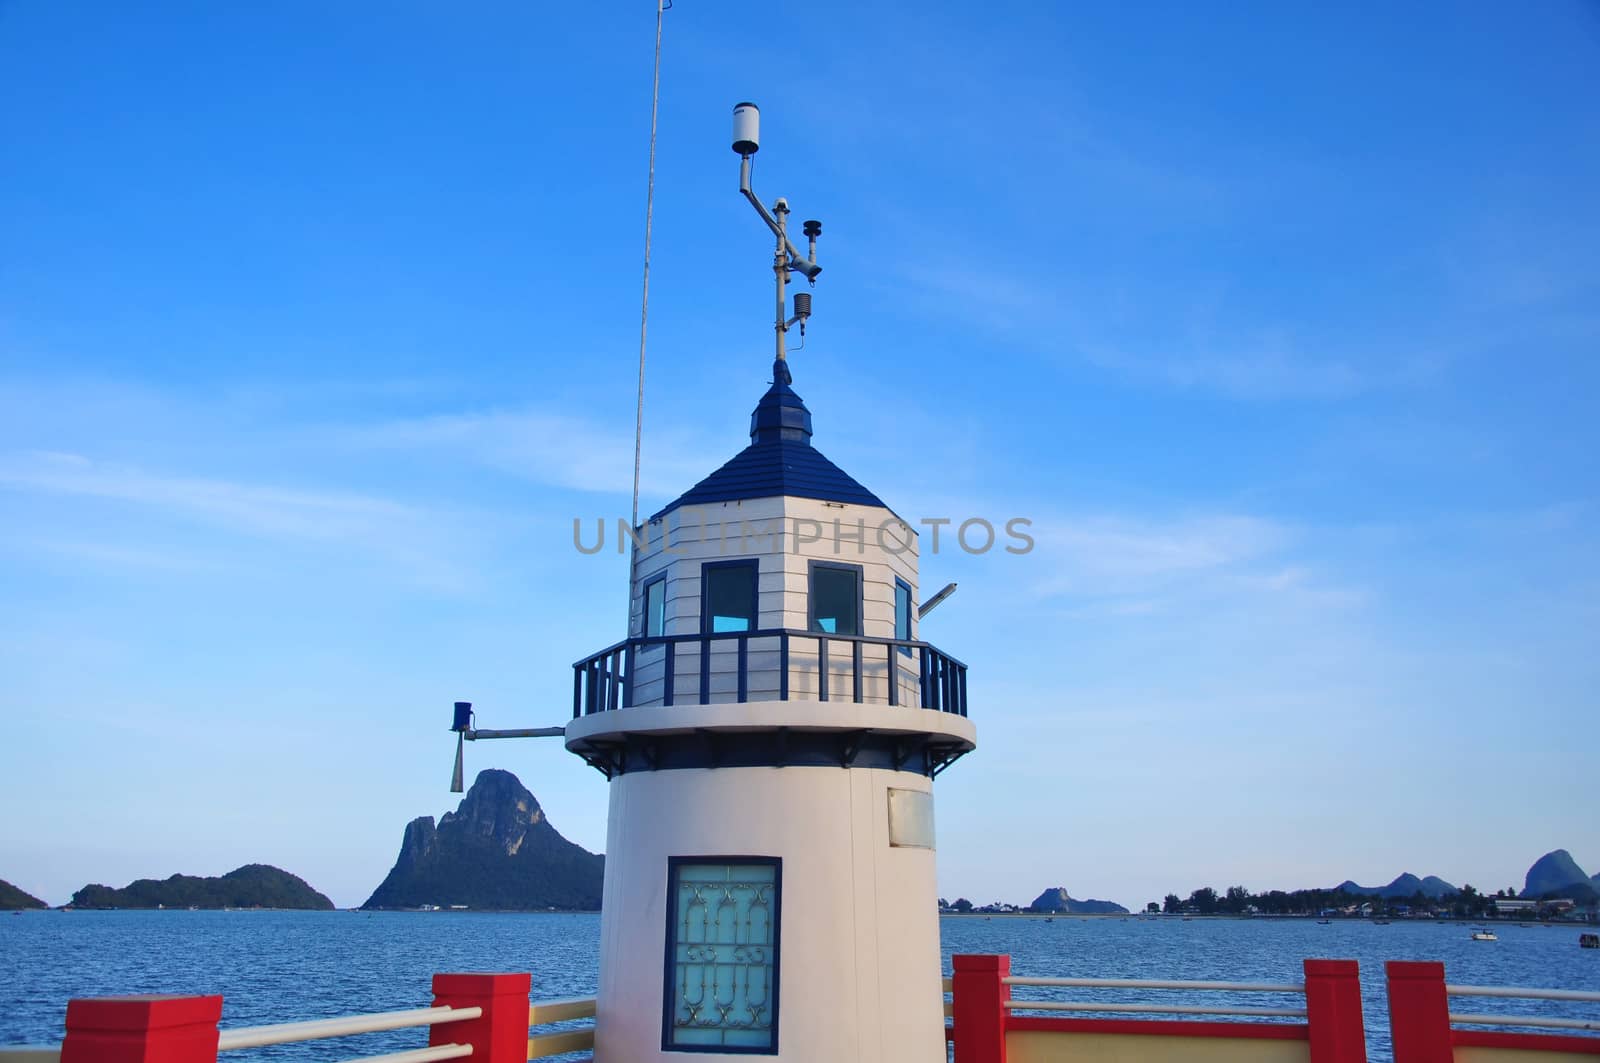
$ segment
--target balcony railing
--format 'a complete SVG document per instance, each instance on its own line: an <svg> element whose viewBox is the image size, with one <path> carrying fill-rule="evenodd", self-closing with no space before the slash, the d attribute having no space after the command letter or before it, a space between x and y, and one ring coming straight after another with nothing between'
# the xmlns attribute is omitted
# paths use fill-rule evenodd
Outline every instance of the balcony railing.
<svg viewBox="0 0 1600 1063"><path fill-rule="evenodd" d="M894 706L901 702L967 717L966 665L925 642L866 636L852 636L793 629L767 629L753 631L629 638L574 664L573 718L639 704L635 695L644 655L656 648L665 648L659 658L650 653L650 668L659 664L661 693L647 702L664 706L712 703L713 647L732 647L736 656L734 702L751 701L751 675L776 675L777 700L790 700L793 675L814 680L816 700L849 700L858 704L866 701L871 669L883 663L887 705ZM691 691L684 691L679 680L679 657L687 647L699 663ZM751 669L752 642L760 650L776 644L777 660L775 668ZM836 673L830 662L840 644L849 656L848 676ZM901 681L916 684L913 697L902 699ZM915 676L911 675L910 661L915 661Z"/></svg>

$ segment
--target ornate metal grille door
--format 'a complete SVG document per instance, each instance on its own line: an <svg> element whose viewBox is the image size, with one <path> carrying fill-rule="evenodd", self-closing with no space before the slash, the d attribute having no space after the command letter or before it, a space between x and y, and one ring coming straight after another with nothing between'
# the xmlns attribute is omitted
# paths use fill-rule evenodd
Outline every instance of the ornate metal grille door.
<svg viewBox="0 0 1600 1063"><path fill-rule="evenodd" d="M666 1001L663 1048L700 1051L775 1054L777 1050L779 893L781 885L781 862L776 858L736 857L732 858L672 858L669 862L669 914Z"/></svg>

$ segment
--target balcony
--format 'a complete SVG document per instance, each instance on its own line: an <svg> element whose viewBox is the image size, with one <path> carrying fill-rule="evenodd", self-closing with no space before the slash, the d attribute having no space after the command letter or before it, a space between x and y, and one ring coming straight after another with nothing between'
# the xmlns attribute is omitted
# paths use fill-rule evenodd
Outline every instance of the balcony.
<svg viewBox="0 0 1600 1063"><path fill-rule="evenodd" d="M573 719L622 708L801 699L915 707L967 717L966 665L925 642L866 636L849 636L797 629L767 629L754 631L629 638L574 664Z"/></svg>

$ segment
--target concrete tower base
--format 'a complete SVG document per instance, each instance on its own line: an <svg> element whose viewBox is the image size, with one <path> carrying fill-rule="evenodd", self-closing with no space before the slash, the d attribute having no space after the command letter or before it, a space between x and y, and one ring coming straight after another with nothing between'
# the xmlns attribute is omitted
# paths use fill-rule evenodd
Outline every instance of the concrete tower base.
<svg viewBox="0 0 1600 1063"><path fill-rule="evenodd" d="M880 769L787 766L710 768L628 773L611 780L596 1041L597 1063L679 1063L717 1051L663 1050L664 1022L671 1022L672 1004L666 989L669 857L768 857L782 860L777 1053L761 1057L803 1063L936 1063L945 1059L934 850L891 843L890 790L898 804L915 808L914 819L931 811L931 779L915 772ZM931 820L896 829L931 845Z"/></svg>

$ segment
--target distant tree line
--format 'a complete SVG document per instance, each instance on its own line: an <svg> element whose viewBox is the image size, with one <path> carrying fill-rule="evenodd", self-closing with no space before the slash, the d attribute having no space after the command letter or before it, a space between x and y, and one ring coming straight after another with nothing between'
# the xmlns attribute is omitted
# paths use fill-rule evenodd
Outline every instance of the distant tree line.
<svg viewBox="0 0 1600 1063"><path fill-rule="evenodd" d="M1212 887L1197 888L1185 899L1174 893L1167 894L1162 902L1151 901L1146 906L1146 912L1189 913L1206 915L1255 913L1278 915L1309 915L1326 911L1367 906L1376 914L1393 914L1403 911L1445 914L1464 919L1482 918L1491 913L1495 899L1515 899L1515 888L1498 890L1493 895L1481 893L1470 885L1464 885L1455 893L1436 898L1419 891L1409 896L1385 897L1377 893L1359 893L1338 889L1272 890L1257 894L1241 886L1230 887L1221 895Z"/></svg>

